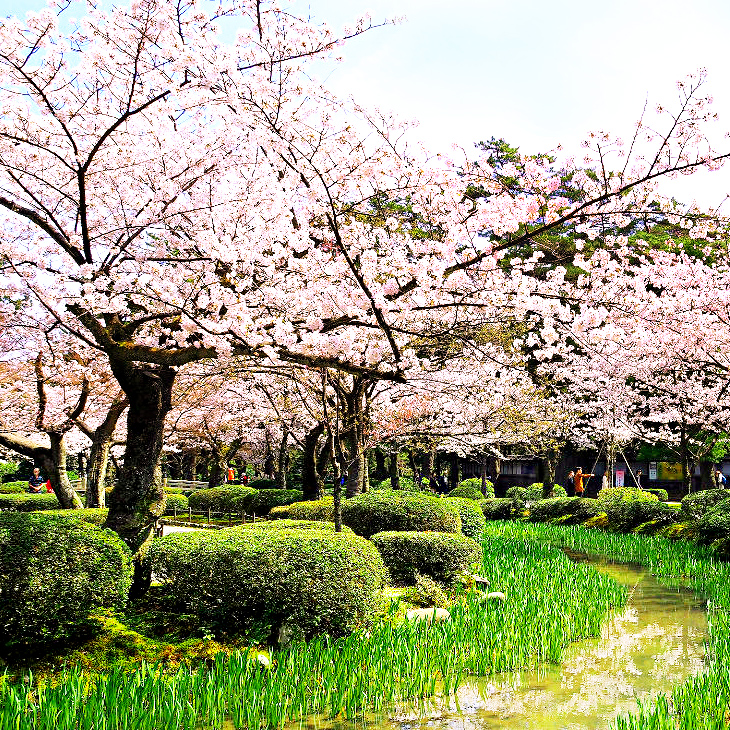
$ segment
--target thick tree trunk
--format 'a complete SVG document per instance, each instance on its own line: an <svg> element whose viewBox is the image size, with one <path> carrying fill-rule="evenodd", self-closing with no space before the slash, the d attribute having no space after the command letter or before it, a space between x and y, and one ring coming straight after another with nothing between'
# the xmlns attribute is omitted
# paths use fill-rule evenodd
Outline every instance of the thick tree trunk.
<svg viewBox="0 0 730 730"><path fill-rule="evenodd" d="M197 478L197 467L199 455L198 450L187 453L185 457L185 470L186 478L191 481L195 481Z"/></svg>
<svg viewBox="0 0 730 730"><path fill-rule="evenodd" d="M350 459L350 467L348 473L346 489L346 497L351 498L363 492L363 486L365 467L365 454L359 449ZM357 450L357 444L353 447Z"/></svg>
<svg viewBox="0 0 730 730"><path fill-rule="evenodd" d="M68 509L80 509L83 505L78 495L70 484L67 473L67 454L65 442L65 433L48 432L51 443L52 464L50 466L49 472L52 488L63 508Z"/></svg>
<svg viewBox="0 0 730 730"><path fill-rule="evenodd" d="M362 489L363 493L370 491L369 464L369 459L367 454L365 454L363 460L363 470Z"/></svg>
<svg viewBox="0 0 730 730"><path fill-rule="evenodd" d="M324 486L322 476L329 455L329 450L326 445L327 453L324 457L325 464L320 468L319 440L324 433L324 426L320 422L304 436L304 447L302 461L302 483L304 500L318 500L322 498Z"/></svg>
<svg viewBox="0 0 730 730"><path fill-rule="evenodd" d="M700 472L701 484L700 489L705 490L712 489L717 487L716 481L714 479L714 472L713 463L708 461L700 461Z"/></svg>
<svg viewBox="0 0 730 730"><path fill-rule="evenodd" d="M389 456L389 472L391 485L391 489L396 490L400 489L398 462L398 451L392 451Z"/></svg>
<svg viewBox="0 0 730 730"><path fill-rule="evenodd" d="M385 454L378 448L373 450L375 461L375 469L373 476L374 481L379 482L384 481L388 476L388 472L386 464Z"/></svg>
<svg viewBox="0 0 730 730"><path fill-rule="evenodd" d="M544 499L552 496L555 483L555 476L559 455L558 451L554 449L549 449L543 458L544 474L542 495Z"/></svg>
<svg viewBox="0 0 730 730"><path fill-rule="evenodd" d="M423 463L423 475L430 480L434 472L435 449L430 449L426 454Z"/></svg>
<svg viewBox="0 0 730 730"><path fill-rule="evenodd" d="M131 550L135 561L135 573L132 589L132 594L140 594L148 588L151 577L149 567L144 559L147 546L151 539L154 524L164 511L165 498L162 484L160 463L165 418L171 407L171 395L176 371L170 367L122 362L112 359L110 363L114 374L130 401L127 422L127 435L124 462L118 483L110 496L109 513L105 526L117 532Z"/></svg>
<svg viewBox="0 0 730 730"><path fill-rule="evenodd" d="M287 489L287 448L289 433L288 428L283 428L283 435L280 444L277 462L276 482L281 489Z"/></svg>
<svg viewBox="0 0 730 730"><path fill-rule="evenodd" d="M106 503L105 498L105 494L106 474L108 465L111 440L106 438L92 444L92 447L90 456L87 483L86 502L86 506L91 508L96 507L104 507Z"/></svg>
<svg viewBox="0 0 730 730"><path fill-rule="evenodd" d="M214 450L211 455L210 469L208 481L208 488L214 488L223 485L227 480L227 460L225 454L218 450Z"/></svg>

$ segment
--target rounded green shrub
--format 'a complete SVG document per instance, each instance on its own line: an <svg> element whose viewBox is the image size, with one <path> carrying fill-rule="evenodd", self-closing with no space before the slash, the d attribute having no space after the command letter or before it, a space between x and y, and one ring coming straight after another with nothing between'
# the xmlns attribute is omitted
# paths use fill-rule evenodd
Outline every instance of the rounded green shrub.
<svg viewBox="0 0 730 730"><path fill-rule="evenodd" d="M730 536L730 497L718 502L700 518L695 528L698 543L705 545L712 545L720 541L725 542Z"/></svg>
<svg viewBox="0 0 730 730"><path fill-rule="evenodd" d="M480 542L486 525L486 519L478 502L468 498L448 497L447 499L455 503L459 511L461 522L461 533Z"/></svg>
<svg viewBox="0 0 730 730"><path fill-rule="evenodd" d="M543 493L544 483L534 483L526 489L525 500L528 501L544 500ZM552 493L550 498L567 497L567 492L561 485L555 484L553 486Z"/></svg>
<svg viewBox="0 0 730 730"><path fill-rule="evenodd" d="M702 490L685 496L681 501L681 511L684 518L691 520L699 520L712 509L715 505L724 500L730 498L730 489L711 489L709 490Z"/></svg>
<svg viewBox="0 0 730 730"><path fill-rule="evenodd" d="M152 541L149 555L154 575L167 583L172 596L184 611L198 615L215 628L227 632L244 632L253 625L270 627L273 637L283 625L295 627L305 638L324 632L337 637L372 622L378 607L378 592L385 586L387 571L374 544L350 533L335 533L329 526L325 529L278 529L272 523L266 527L236 527L213 532L172 534Z"/></svg>
<svg viewBox="0 0 730 730"><path fill-rule="evenodd" d="M523 487L516 487L511 487L506 490L506 497L518 503L523 503L526 501L528 492L527 488Z"/></svg>
<svg viewBox="0 0 730 730"><path fill-rule="evenodd" d="M483 499L478 503L486 520L509 520L512 516L512 510L514 506L513 500L509 498Z"/></svg>
<svg viewBox="0 0 730 730"><path fill-rule="evenodd" d="M44 510L53 510L62 508L54 493L44 493L35 494L31 493L15 494L0 494L0 510L11 510L21 512L26 512Z"/></svg>
<svg viewBox="0 0 730 730"><path fill-rule="evenodd" d="M356 534L369 537L379 532L390 531L429 531L459 533L461 529L461 522L457 506L448 500L425 494L390 490L382 490L363 494L343 502L342 507L342 519Z"/></svg>
<svg viewBox="0 0 730 730"><path fill-rule="evenodd" d="M334 522L297 519L278 519L274 520L264 520L253 522L249 522L243 525L237 525L243 529L287 529L310 530L314 529L334 532L335 527ZM355 534L349 527L342 525L342 533L346 532L350 534Z"/></svg>
<svg viewBox="0 0 730 730"><path fill-rule="evenodd" d="M628 532L645 523L657 521L657 524L667 525L679 521L679 513L668 505L659 501L657 496L642 489L620 487L601 489L596 501L599 509L607 515L609 531Z"/></svg>
<svg viewBox="0 0 730 730"><path fill-rule="evenodd" d="M273 519L292 519L297 520L334 521L334 502L333 497L328 496L320 500L316 500L296 502L288 505L283 505L272 508L269 513L269 517Z"/></svg>
<svg viewBox="0 0 730 730"><path fill-rule="evenodd" d="M205 511L209 510L213 512L246 511L245 504L259 493L251 487L235 486L222 486L209 489L196 490L188 498L189 507L195 511ZM244 507L240 510L242 497Z"/></svg>
<svg viewBox="0 0 730 730"><path fill-rule="evenodd" d="M529 520L533 522L553 522L568 525L574 525L581 524L587 520L598 515L601 511L596 500L576 497L558 497L538 501L531 505Z"/></svg>
<svg viewBox="0 0 730 730"><path fill-rule="evenodd" d="M267 478L257 478L249 481L247 486L258 490L265 489L278 489L278 486L275 480Z"/></svg>
<svg viewBox="0 0 730 730"><path fill-rule="evenodd" d="M173 514L176 512L187 512L189 507L189 502L187 497L181 493L173 492L166 492L165 514Z"/></svg>
<svg viewBox="0 0 730 730"><path fill-rule="evenodd" d="M62 509L48 510L30 514L40 514L75 518L88 523L99 526L103 525L108 515L108 508L85 508L83 509Z"/></svg>
<svg viewBox="0 0 730 730"><path fill-rule="evenodd" d="M0 642L3 653L47 649L50 644L67 640L90 629L93 623L89 616L100 608L122 609L126 604L132 577L132 564L129 550L116 534L65 515L7 513L0 514Z"/></svg>
<svg viewBox="0 0 730 730"><path fill-rule="evenodd" d="M658 489L648 488L643 491L645 491L656 496L660 501L664 502L668 502L668 494L667 490L663 489Z"/></svg>
<svg viewBox="0 0 730 730"><path fill-rule="evenodd" d="M0 494L16 494L23 493L27 492L28 487L27 482L19 481L9 482L0 484Z"/></svg>
<svg viewBox="0 0 730 730"><path fill-rule="evenodd" d="M263 489L251 498L248 509L254 514L259 515L267 515L271 509L278 506L287 505L301 501L303 497L302 491L298 490Z"/></svg>
<svg viewBox="0 0 730 730"><path fill-rule="evenodd" d="M470 485L459 484L460 485L448 492L448 497L461 498L478 501L485 498L480 489Z"/></svg>
<svg viewBox="0 0 730 730"><path fill-rule="evenodd" d="M443 583L451 583L460 575L469 571L472 565L482 563L482 548L478 542L468 537L458 534L434 532L382 532L372 536L372 541L379 551L394 581L411 585L416 582L416 574L426 575Z"/></svg>
<svg viewBox="0 0 730 730"><path fill-rule="evenodd" d="M401 476L399 478L399 486L397 491L418 492L423 491L420 485L416 484L412 478ZM371 491L387 491L392 490L391 482L390 478L388 478L371 485Z"/></svg>
<svg viewBox="0 0 730 730"><path fill-rule="evenodd" d="M456 489L462 488L469 488L478 490L481 496L476 499L491 498L495 497L494 487L493 483L487 479L485 483L485 492L482 494L482 481L480 477L466 479L461 481ZM451 494L450 492L449 496L465 496L460 494Z"/></svg>

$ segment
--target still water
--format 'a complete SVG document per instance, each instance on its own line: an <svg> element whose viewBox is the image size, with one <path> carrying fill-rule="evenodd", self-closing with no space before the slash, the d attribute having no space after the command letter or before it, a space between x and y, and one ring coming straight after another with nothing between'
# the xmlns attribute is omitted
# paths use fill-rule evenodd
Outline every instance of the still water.
<svg viewBox="0 0 730 730"><path fill-rule="evenodd" d="M688 590L667 588L661 585L643 568L570 554L574 560L587 561L630 589L626 607L607 621L599 638L578 642L567 648L561 665L545 666L538 669L465 681L455 698L432 700L419 710L402 707L395 707L388 718L364 718L358 722L314 720L293 723L291 727L351 730L364 727L374 730L581 730L607 728L618 714L635 708L637 699L648 700L659 692L668 692L691 675L702 671L704 664L704 645L708 632L704 601Z"/></svg>

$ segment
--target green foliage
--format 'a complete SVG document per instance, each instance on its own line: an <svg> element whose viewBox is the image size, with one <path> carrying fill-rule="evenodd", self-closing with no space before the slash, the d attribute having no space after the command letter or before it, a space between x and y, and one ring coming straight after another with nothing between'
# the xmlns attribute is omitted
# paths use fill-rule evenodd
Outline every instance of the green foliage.
<svg viewBox="0 0 730 730"><path fill-rule="evenodd" d="M267 515L272 508L279 506L291 504L302 500L303 494L300 490L286 489L288 490L274 489L265 489L260 491L248 501L249 511L256 515Z"/></svg>
<svg viewBox="0 0 730 730"><path fill-rule="evenodd" d="M459 511L461 522L461 533L475 540L481 541L482 536L486 522L485 517L478 503L469 498L451 497L446 498L455 503Z"/></svg>
<svg viewBox="0 0 730 730"><path fill-rule="evenodd" d="M349 533L335 533L330 529L278 529L267 526L262 528L246 527L224 529L216 532L173 534L153 541L149 554L154 573L163 581L168 581L171 592L181 608L202 617L213 626L225 631L242 633L256 623L269 626L273 637L285 623L307 637L322 633L342 635L371 622L376 609L376 593L384 586L387 573L380 557L372 543Z"/></svg>
<svg viewBox="0 0 730 730"><path fill-rule="evenodd" d="M276 519L312 520L319 521L334 521L334 501L333 497L329 496L319 500L305 501L297 502L272 508L269 513L269 518Z"/></svg>
<svg viewBox="0 0 730 730"><path fill-rule="evenodd" d="M390 531L431 531L460 533L461 523L457 506L452 502L431 495L410 493L390 490L381 490L367 493L344 501L342 505L342 514L343 522L352 528L356 534L369 537L379 532Z"/></svg>
<svg viewBox="0 0 730 730"><path fill-rule="evenodd" d="M61 506L54 493L27 493L19 494L15 493L13 494L0 494L0 510L10 510L22 512L59 509Z"/></svg>
<svg viewBox="0 0 730 730"><path fill-rule="evenodd" d="M85 508L83 509L58 509L48 510L41 512L33 512L30 514L40 514L74 518L98 526L102 526L106 520L108 513L108 508Z"/></svg>
<svg viewBox="0 0 730 730"><path fill-rule="evenodd" d="M184 494L179 493L167 492L166 496L165 513L170 514L174 514L175 510L178 512L188 512L189 500Z"/></svg>
<svg viewBox="0 0 730 730"><path fill-rule="evenodd" d="M401 476L399 478L399 484L398 491L418 492L422 491L421 486L415 483L411 477ZM378 491L387 490L392 490L390 477L370 486L372 490Z"/></svg>
<svg viewBox="0 0 730 730"><path fill-rule="evenodd" d="M4 652L34 651L50 643L68 640L89 629L91 613L101 607L122 609L126 604L132 576L132 564L129 550L116 534L70 517L57 515L4 513L0 515L0 627L0 646Z"/></svg>
<svg viewBox="0 0 730 730"><path fill-rule="evenodd" d="M514 486L507 489L506 492L506 497L512 500L517 503L523 503L526 501L528 492L527 488Z"/></svg>
<svg viewBox="0 0 730 730"><path fill-rule="evenodd" d="M195 511L232 512L245 512L250 500L258 494L258 490L249 487L235 486L223 486L209 489L197 490L188 497L189 507Z"/></svg>
<svg viewBox="0 0 730 730"><path fill-rule="evenodd" d="M250 480L247 486L258 490L267 489L278 489L278 486L275 480L266 478L259 478Z"/></svg>
<svg viewBox="0 0 730 730"><path fill-rule="evenodd" d="M0 461L0 481L2 481L3 477L16 474L19 465L15 462L10 462Z"/></svg>
<svg viewBox="0 0 730 730"><path fill-rule="evenodd" d="M319 521L304 519L285 519L265 520L254 522L249 522L243 525L239 525L240 528L251 529L281 529L285 530L289 529L306 530L322 530L330 532L334 532L335 526L333 522L329 521ZM348 527L343 525L342 528L342 533L356 534Z"/></svg>
<svg viewBox="0 0 730 730"><path fill-rule="evenodd" d="M416 572L415 579L415 585L404 592L403 598L410 603L416 606L425 607L432 607L449 608L449 600L441 585L428 576Z"/></svg>
<svg viewBox="0 0 730 730"><path fill-rule="evenodd" d="M656 496L660 501L664 502L668 502L668 492L664 489L657 489L650 488L643 490Z"/></svg>
<svg viewBox="0 0 730 730"><path fill-rule="evenodd" d="M529 518L531 522L545 522L552 521L568 525L580 524L602 512L596 500L576 497L558 497L540 500L531 506Z"/></svg>
<svg viewBox="0 0 730 730"><path fill-rule="evenodd" d="M544 483L534 483L526 489L525 500L528 501L535 501L543 499L543 493ZM553 487L551 495L552 496L547 498L567 497L567 492L561 485L555 484Z"/></svg>
<svg viewBox="0 0 730 730"><path fill-rule="evenodd" d="M480 500L485 498L480 489L472 485L467 485L462 483L460 485L448 492L449 497L461 498L473 500Z"/></svg>
<svg viewBox="0 0 730 730"><path fill-rule="evenodd" d="M678 521L679 515L677 511L668 505L659 501L657 496L642 489L617 487L602 489L599 493L597 501L598 508L607 515L610 530L622 532L628 532L642 524L652 521L664 526Z"/></svg>
<svg viewBox="0 0 730 730"><path fill-rule="evenodd" d="M695 529L698 544L710 546L716 554L724 559L730 558L730 498L727 498L713 505L696 524Z"/></svg>
<svg viewBox="0 0 730 730"><path fill-rule="evenodd" d="M487 521L494 520L510 520L514 504L513 500L509 498L498 498L496 499L486 499L482 500L478 503Z"/></svg>
<svg viewBox="0 0 730 730"><path fill-rule="evenodd" d="M461 481L459 485L456 489L463 488L473 488L479 491L480 495L477 499L492 498L495 496L493 483L487 479L485 483L485 493L482 493L482 483L481 478L470 478ZM465 496L460 494L450 494L450 496Z"/></svg>
<svg viewBox="0 0 730 730"><path fill-rule="evenodd" d="M730 489L712 489L708 490L702 490L685 496L681 502L681 508L682 516L686 519L695 521L700 519L718 503L730 497Z"/></svg>
<svg viewBox="0 0 730 730"><path fill-rule="evenodd" d="M442 583L451 584L462 574L470 572L471 566L482 563L482 549L480 543L463 535L434 532L380 532L371 538L381 555L394 581L411 585L415 583L417 573L428 576Z"/></svg>
<svg viewBox="0 0 730 730"><path fill-rule="evenodd" d="M0 484L0 494L23 493L27 492L28 487L27 482L19 481L15 481L13 482L8 482Z"/></svg>

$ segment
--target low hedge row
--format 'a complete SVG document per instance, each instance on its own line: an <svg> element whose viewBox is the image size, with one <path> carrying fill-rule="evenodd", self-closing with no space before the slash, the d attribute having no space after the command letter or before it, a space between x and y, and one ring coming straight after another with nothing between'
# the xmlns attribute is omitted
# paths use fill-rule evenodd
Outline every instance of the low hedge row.
<svg viewBox="0 0 730 730"><path fill-rule="evenodd" d="M225 632L242 632L254 625L270 627L273 638L284 625L307 637L322 633L338 636L370 623L378 605L377 594L385 585L387 572L379 553L372 543L348 532L336 533L329 527L320 529L277 528L274 521L264 525L230 528L214 532L172 534L153 541L148 553L155 576L167 583L173 598L184 611L200 616L208 625Z"/></svg>
<svg viewBox="0 0 730 730"><path fill-rule="evenodd" d="M460 575L472 571L472 566L482 563L482 549L480 543L464 535L434 532L389 531L376 534L371 538L395 582L413 585L416 581L416 574L426 575L440 582L450 584Z"/></svg>
<svg viewBox="0 0 730 730"><path fill-rule="evenodd" d="M173 514L176 512L187 512L189 508L189 500L184 494L176 492L166 492L165 513L168 514Z"/></svg>
<svg viewBox="0 0 730 730"><path fill-rule="evenodd" d="M334 522L334 502L333 497L328 496L320 500L294 502L288 505L283 505L272 508L269 513L269 517L273 519L309 520L330 522Z"/></svg>
<svg viewBox="0 0 730 730"><path fill-rule="evenodd" d="M61 506L54 493L42 493L38 494L28 493L18 494L14 493L12 494L0 494L0 510L10 510L20 512L27 512L43 510L50 510L59 509Z"/></svg>
<svg viewBox="0 0 730 730"><path fill-rule="evenodd" d="M248 500L248 511L257 515L267 515L271 509L280 506L288 505L303 500L303 493L301 490L289 489L262 489L255 495Z"/></svg>
<svg viewBox="0 0 730 730"><path fill-rule="evenodd" d="M515 504L513 500L509 498L483 499L478 503L486 520L507 520L511 519Z"/></svg>
<svg viewBox="0 0 730 730"><path fill-rule="evenodd" d="M454 503L458 509L461 521L461 532L466 536L481 542L486 524L486 519L478 502L468 498L452 497L448 497L447 501Z"/></svg>
<svg viewBox="0 0 730 730"><path fill-rule="evenodd" d="M189 507L197 511L203 511L210 510L216 512L238 511L245 512L249 500L259 492L251 487L235 486L222 486L208 489L197 490L188 497Z"/></svg>
<svg viewBox="0 0 730 730"><path fill-rule="evenodd" d="M16 481L12 482L7 482L0 485L0 494L4 494L21 493L27 492L28 488L28 483L23 481Z"/></svg>
<svg viewBox="0 0 730 730"><path fill-rule="evenodd" d="M39 512L31 512L31 514L39 514L53 516L72 517L91 524L99 526L103 525L108 515L108 508L85 508L83 509L56 509Z"/></svg>
<svg viewBox="0 0 730 730"><path fill-rule="evenodd" d="M100 607L123 609L126 604L132 577L132 564L129 550L115 533L94 526L74 517L82 510L68 510L61 514L21 514L10 512L0 514L0 647L0 651L6 656L35 651L56 642L65 642L89 630L93 624L89 616Z"/></svg>
<svg viewBox="0 0 730 730"><path fill-rule="evenodd" d="M681 501L681 511L684 519L695 521L699 520L712 509L715 505L724 500L730 498L730 489L712 489L700 491L686 495Z"/></svg>

